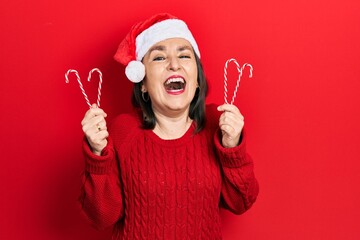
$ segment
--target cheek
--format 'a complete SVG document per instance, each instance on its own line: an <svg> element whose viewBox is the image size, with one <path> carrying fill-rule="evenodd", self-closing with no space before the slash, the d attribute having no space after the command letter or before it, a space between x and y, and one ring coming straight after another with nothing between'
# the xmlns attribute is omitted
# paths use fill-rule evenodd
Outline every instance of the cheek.
<svg viewBox="0 0 360 240"><path fill-rule="evenodd" d="M189 77L191 78L191 82L193 82L196 86L197 84L197 80L198 72L196 67L194 68L192 68L189 73Z"/></svg>
<svg viewBox="0 0 360 240"><path fill-rule="evenodd" d="M154 68L146 68L146 74L144 82L144 85L148 88L154 87L157 83L159 80L160 73Z"/></svg>
<svg viewBox="0 0 360 240"><path fill-rule="evenodd" d="M154 69L150 67L147 67L146 65L145 72L145 79L148 81L152 79L154 74Z"/></svg>
<svg viewBox="0 0 360 240"><path fill-rule="evenodd" d="M147 66L145 66L145 69L146 77L150 79L158 79L162 77L165 73L167 69L166 70L166 65L163 63L159 63L155 64L150 64Z"/></svg>
<svg viewBox="0 0 360 240"><path fill-rule="evenodd" d="M183 67L190 78L191 77L193 80L194 76L196 80L198 71L197 66L195 62L191 62L191 63L184 64Z"/></svg>

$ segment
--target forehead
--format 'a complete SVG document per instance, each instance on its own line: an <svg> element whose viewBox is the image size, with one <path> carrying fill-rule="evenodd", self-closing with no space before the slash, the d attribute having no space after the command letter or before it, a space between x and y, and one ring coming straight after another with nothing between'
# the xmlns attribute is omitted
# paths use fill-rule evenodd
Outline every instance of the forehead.
<svg viewBox="0 0 360 240"><path fill-rule="evenodd" d="M170 49L175 48L179 51L188 50L192 50L192 46L191 46L190 42L185 39L181 38L171 38L159 42L155 44L150 48L148 52L151 52L155 50L164 51Z"/></svg>

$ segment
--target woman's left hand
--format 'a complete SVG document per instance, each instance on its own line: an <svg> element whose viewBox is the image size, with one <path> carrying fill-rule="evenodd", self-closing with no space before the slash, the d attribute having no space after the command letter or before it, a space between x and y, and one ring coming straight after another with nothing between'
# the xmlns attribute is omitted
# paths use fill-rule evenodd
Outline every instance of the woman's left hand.
<svg viewBox="0 0 360 240"><path fill-rule="evenodd" d="M234 105L227 104L223 104L223 105L218 106L217 110L223 112L220 117L219 120L219 126L222 132L222 143L223 147L228 148L234 147L238 145L240 140L240 138L244 124L244 118L237 107Z"/></svg>

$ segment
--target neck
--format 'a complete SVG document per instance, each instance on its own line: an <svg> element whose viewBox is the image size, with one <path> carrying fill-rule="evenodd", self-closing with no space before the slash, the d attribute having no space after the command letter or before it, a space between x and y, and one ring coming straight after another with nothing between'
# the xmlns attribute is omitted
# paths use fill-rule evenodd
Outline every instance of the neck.
<svg viewBox="0 0 360 240"><path fill-rule="evenodd" d="M153 130L155 134L159 136L160 138L168 140L172 139L176 139L182 137L192 124L192 119L190 119L188 115L188 111L185 112L179 115L170 117L159 113L155 113L156 119L156 124L154 130Z"/></svg>

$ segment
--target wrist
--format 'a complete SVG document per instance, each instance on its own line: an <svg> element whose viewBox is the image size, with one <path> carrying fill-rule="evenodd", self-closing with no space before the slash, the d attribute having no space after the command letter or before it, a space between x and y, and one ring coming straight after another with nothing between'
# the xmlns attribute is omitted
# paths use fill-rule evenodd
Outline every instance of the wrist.
<svg viewBox="0 0 360 240"><path fill-rule="evenodd" d="M93 150L93 152L92 150L93 154L98 155L96 156L101 156L101 152L103 151Z"/></svg>

